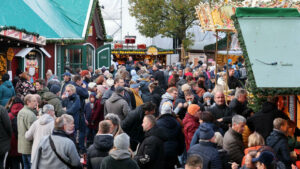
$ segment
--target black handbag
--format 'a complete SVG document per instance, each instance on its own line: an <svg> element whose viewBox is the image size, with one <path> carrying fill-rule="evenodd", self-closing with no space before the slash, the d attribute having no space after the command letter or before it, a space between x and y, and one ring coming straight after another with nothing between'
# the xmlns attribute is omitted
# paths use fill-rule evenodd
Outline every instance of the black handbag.
<svg viewBox="0 0 300 169"><path fill-rule="evenodd" d="M73 166L67 162L57 153L56 148L52 139L51 135L50 134L49 139L50 145L52 149L58 158L66 165L71 169L83 169L82 165L78 166Z"/></svg>

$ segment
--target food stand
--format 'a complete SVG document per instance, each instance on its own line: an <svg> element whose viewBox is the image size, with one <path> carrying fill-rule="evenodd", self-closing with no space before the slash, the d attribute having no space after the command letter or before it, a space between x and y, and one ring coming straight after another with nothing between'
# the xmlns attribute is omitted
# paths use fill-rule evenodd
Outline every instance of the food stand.
<svg viewBox="0 0 300 169"><path fill-rule="evenodd" d="M112 49L111 53L120 65L121 64L125 64L129 57L131 56L135 62L142 61L143 61L146 59L148 59L150 64L152 65L156 59L157 60L159 61L164 65L166 65L166 59L168 54L174 54L174 50L170 49L162 49L155 46L151 46L147 48L129 48L131 49L125 48L118 48Z"/></svg>

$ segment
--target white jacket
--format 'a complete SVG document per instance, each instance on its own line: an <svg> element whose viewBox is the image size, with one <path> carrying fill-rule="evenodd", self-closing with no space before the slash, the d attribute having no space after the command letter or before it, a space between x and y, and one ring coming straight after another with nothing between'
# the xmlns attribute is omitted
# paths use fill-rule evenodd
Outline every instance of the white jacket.
<svg viewBox="0 0 300 169"><path fill-rule="evenodd" d="M34 156L35 156L36 150L40 142L40 141L43 137L51 134L53 130L54 126L54 118L48 114L44 114L30 126L29 130L25 133L25 136L26 140L30 141L33 140L33 144L31 154L31 163Z"/></svg>

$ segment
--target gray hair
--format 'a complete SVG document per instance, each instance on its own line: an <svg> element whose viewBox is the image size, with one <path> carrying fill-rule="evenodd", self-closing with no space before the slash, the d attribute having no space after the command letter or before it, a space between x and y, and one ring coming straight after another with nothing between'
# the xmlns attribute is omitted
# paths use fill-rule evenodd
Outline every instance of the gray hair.
<svg viewBox="0 0 300 169"><path fill-rule="evenodd" d="M66 88L70 88L70 90L74 93L76 93L76 87L74 85L70 84L69 83L66 87Z"/></svg>
<svg viewBox="0 0 300 169"><path fill-rule="evenodd" d="M220 147L223 147L223 137L221 133L219 132L215 132L215 136L214 134L215 138L215 140L216 144Z"/></svg>
<svg viewBox="0 0 300 169"><path fill-rule="evenodd" d="M240 115L234 115L232 118L232 124L236 124L245 123L246 121L245 117L244 117Z"/></svg>
<svg viewBox="0 0 300 169"><path fill-rule="evenodd" d="M112 113L108 113L105 117L105 120L112 120L110 121L114 124L112 125L120 125L120 119L117 115Z"/></svg>
<svg viewBox="0 0 300 169"><path fill-rule="evenodd" d="M74 118L70 115L66 114L63 114L62 116L55 119L54 127L56 130L63 129L63 128L65 124L69 124L74 122Z"/></svg>
<svg viewBox="0 0 300 169"><path fill-rule="evenodd" d="M238 88L235 93L235 98L239 98L242 94L243 95L247 94L247 91L244 89Z"/></svg>
<svg viewBox="0 0 300 169"><path fill-rule="evenodd" d="M54 111L54 106L50 104L47 104L43 106L43 111L41 111L45 114L49 113L49 111Z"/></svg>

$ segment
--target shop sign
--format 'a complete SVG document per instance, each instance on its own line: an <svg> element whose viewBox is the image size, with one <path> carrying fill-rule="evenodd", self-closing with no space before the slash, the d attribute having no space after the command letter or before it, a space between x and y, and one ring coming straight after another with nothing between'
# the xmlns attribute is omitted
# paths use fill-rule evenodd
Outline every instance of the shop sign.
<svg viewBox="0 0 300 169"><path fill-rule="evenodd" d="M12 61L13 58L15 54L14 53L13 49L11 48L10 47L7 51L7 60Z"/></svg>
<svg viewBox="0 0 300 169"><path fill-rule="evenodd" d="M46 38L42 36L37 37L37 36L29 34L12 29L6 29L8 30L3 30L0 32L0 36L1 35L12 38L25 41L27 42L34 43L42 45L46 45Z"/></svg>
<svg viewBox="0 0 300 169"><path fill-rule="evenodd" d="M154 47L149 47L146 53L148 54L146 55L158 55L158 49Z"/></svg>
<svg viewBox="0 0 300 169"><path fill-rule="evenodd" d="M114 50L110 53L114 54L127 55L131 55L129 54L134 55L143 55L146 53L143 51L125 51L119 50L121 51L117 50Z"/></svg>
<svg viewBox="0 0 300 169"><path fill-rule="evenodd" d="M166 51L158 52L158 55L170 54L174 54L174 51L170 50L172 51Z"/></svg>

